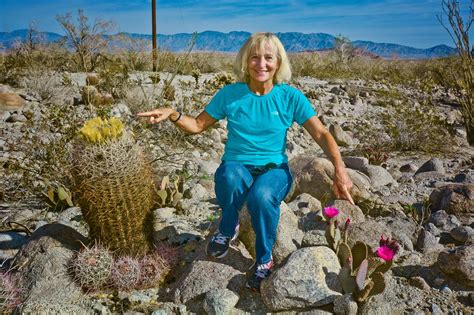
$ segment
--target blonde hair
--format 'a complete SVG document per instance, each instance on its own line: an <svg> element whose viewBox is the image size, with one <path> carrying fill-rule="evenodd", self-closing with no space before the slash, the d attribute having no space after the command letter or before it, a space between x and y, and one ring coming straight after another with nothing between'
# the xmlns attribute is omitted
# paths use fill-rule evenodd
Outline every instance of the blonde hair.
<svg viewBox="0 0 474 315"><path fill-rule="evenodd" d="M279 66L273 78L273 82L279 84L283 82L288 82L291 78L292 75L289 61L285 50L281 42L275 34L268 32L257 32L252 35L240 49L235 61L233 69L238 81L243 82L249 82L250 78L248 70L248 59L251 53L255 48L257 52L263 51L265 44L270 44L276 52Z"/></svg>

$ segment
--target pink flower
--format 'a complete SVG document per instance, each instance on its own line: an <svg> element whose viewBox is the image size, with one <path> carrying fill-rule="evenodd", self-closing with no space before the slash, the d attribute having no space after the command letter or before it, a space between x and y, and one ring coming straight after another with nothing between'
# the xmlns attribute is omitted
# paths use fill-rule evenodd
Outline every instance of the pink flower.
<svg viewBox="0 0 474 315"><path fill-rule="evenodd" d="M351 222L350 218L347 218L344 226L344 231L346 231L348 229Z"/></svg>
<svg viewBox="0 0 474 315"><path fill-rule="evenodd" d="M337 216L339 214L339 210L337 208L333 207L325 207L323 211L323 215L328 219L330 219Z"/></svg>
<svg viewBox="0 0 474 315"><path fill-rule="evenodd" d="M383 234L379 242L379 246L376 250L377 256L381 258L386 261L392 261L397 252L400 248L396 240L392 240L389 238L384 239L384 238Z"/></svg>

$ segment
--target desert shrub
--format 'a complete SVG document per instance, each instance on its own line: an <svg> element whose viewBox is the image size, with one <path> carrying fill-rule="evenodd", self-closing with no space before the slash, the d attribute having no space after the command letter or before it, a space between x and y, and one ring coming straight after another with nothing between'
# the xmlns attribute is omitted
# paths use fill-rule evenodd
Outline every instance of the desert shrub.
<svg viewBox="0 0 474 315"><path fill-rule="evenodd" d="M22 86L30 93L44 102L49 103L62 103L70 91L69 87L63 84L63 81L59 74L53 71L43 70L37 71L34 70L30 71L26 71L21 83Z"/></svg>
<svg viewBox="0 0 474 315"><path fill-rule="evenodd" d="M82 118L72 104L60 104L52 103L43 107L41 111L29 111L24 114L28 117L21 134L15 140L9 143L8 151L21 153L12 158L4 165L5 175L12 179L16 186L5 189L5 198L11 200L22 199L33 196L43 196L49 185L53 187L71 187L71 172L69 160L69 151L72 139L74 139ZM82 115L87 116L87 112Z"/></svg>
<svg viewBox="0 0 474 315"><path fill-rule="evenodd" d="M79 9L77 15L77 19L75 22L71 13L67 13L63 15L59 15L55 18L66 33L67 41L64 42L67 48L72 47L74 50L74 60L77 66L77 70L88 72L93 71L97 65L101 56L108 50L109 42L106 38L105 35L113 29L114 25L111 21L97 20L91 24L88 17L85 15L83 10Z"/></svg>
<svg viewBox="0 0 474 315"><path fill-rule="evenodd" d="M443 152L451 147L452 129L448 123L435 112L435 108L430 101L426 101L419 104L413 105L407 102L404 102L395 107L391 107L386 111L376 114L367 120L361 120L354 126L355 134L361 142L356 151L368 157L373 163L378 164L385 160L388 152L395 151L417 151L430 153ZM379 125L374 125L367 122L372 121L379 122Z"/></svg>

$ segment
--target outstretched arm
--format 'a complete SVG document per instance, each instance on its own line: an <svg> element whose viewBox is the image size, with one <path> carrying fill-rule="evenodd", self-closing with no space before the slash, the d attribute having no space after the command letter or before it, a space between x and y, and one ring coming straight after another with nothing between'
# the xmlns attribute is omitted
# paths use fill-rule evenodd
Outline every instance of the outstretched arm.
<svg viewBox="0 0 474 315"><path fill-rule="evenodd" d="M353 183L348 175L340 154L339 149L333 137L330 133L324 126L317 116L313 116L306 121L302 126L307 130L329 158L335 167L335 176L333 182L333 189L337 198L345 199L354 204L353 200L350 193Z"/></svg>
<svg viewBox="0 0 474 315"><path fill-rule="evenodd" d="M182 130L188 133L192 134L196 134L201 132L205 130L210 126L216 122L217 120L212 117L205 111L201 112L196 118L182 114L175 110L170 108L158 108L151 111L138 113L137 116L142 117L148 117L151 124L158 123L168 118L178 127Z"/></svg>

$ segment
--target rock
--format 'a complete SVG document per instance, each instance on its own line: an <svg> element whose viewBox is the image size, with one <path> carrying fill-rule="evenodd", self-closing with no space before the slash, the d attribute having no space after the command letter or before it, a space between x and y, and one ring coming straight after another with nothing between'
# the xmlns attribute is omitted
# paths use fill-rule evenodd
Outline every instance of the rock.
<svg viewBox="0 0 474 315"><path fill-rule="evenodd" d="M372 165L368 165L362 169L362 172L367 175L370 179L371 183L371 186L375 188L382 187L387 185L392 184L398 185L391 175L387 170L380 166Z"/></svg>
<svg viewBox="0 0 474 315"><path fill-rule="evenodd" d="M285 265L275 271L267 279L262 282L261 293L262 298L266 306L272 311L292 310L319 306L329 304L334 302L335 298L341 295L342 289L338 277L340 269L340 265L337 257L333 251L327 247L321 246L300 249L290 255Z"/></svg>
<svg viewBox="0 0 474 315"><path fill-rule="evenodd" d="M455 175L454 180L457 183L474 183L474 171L472 170L468 170L468 171L460 173Z"/></svg>
<svg viewBox="0 0 474 315"><path fill-rule="evenodd" d="M432 315L441 315L445 314L438 305L433 303L432 305L431 303L431 309Z"/></svg>
<svg viewBox="0 0 474 315"><path fill-rule="evenodd" d="M12 92L0 92L0 112L18 110L24 107L25 103L25 100L17 94Z"/></svg>
<svg viewBox="0 0 474 315"><path fill-rule="evenodd" d="M357 315L358 306L352 295L353 294L344 294L344 295L336 297L334 301L334 313L336 314L351 315Z"/></svg>
<svg viewBox="0 0 474 315"><path fill-rule="evenodd" d="M203 174L214 174L219 166L220 164L217 162L213 160L207 160L197 159L197 161L199 168L199 172Z"/></svg>
<svg viewBox="0 0 474 315"><path fill-rule="evenodd" d="M434 189L429 198L432 211L444 210L449 214L455 215L462 222L467 225L471 224L474 220L474 184L466 183L468 184L450 184Z"/></svg>
<svg viewBox="0 0 474 315"><path fill-rule="evenodd" d="M311 230L306 232L303 237L302 243L301 247L325 246L329 246L329 244L326 238L325 234L325 230L321 230L315 229L316 230Z"/></svg>
<svg viewBox="0 0 474 315"><path fill-rule="evenodd" d="M175 285L174 297L175 303L185 303L213 289L221 290L229 287L231 281L237 281L240 275L241 281L245 277L242 273L230 266L216 262L196 260L192 262L188 270L182 273L182 275ZM234 283L234 287L239 286Z"/></svg>
<svg viewBox="0 0 474 315"><path fill-rule="evenodd" d="M342 129L340 125L336 124L332 124L329 128L330 133L332 134L335 140L338 145L344 147L352 145L353 141L353 139Z"/></svg>
<svg viewBox="0 0 474 315"><path fill-rule="evenodd" d="M349 202L345 200L334 200L329 203L328 206L335 207L340 210L339 214L337 217L338 221L342 224L349 218L351 221L351 223L359 223L365 221L365 217L362 211L358 206L354 205L353 205Z"/></svg>
<svg viewBox="0 0 474 315"><path fill-rule="evenodd" d="M14 259L13 264L17 268L21 281L20 285L27 293L27 297L21 308L21 313L35 313L39 312L50 313L87 313L83 308L88 302L80 287L70 278L68 267L70 261L74 255L87 241L81 234L69 227L59 224L49 224L41 227L32 234L28 242L23 246Z"/></svg>
<svg viewBox="0 0 474 315"><path fill-rule="evenodd" d="M185 196L188 198L200 199L200 200L204 199L204 200L209 198L209 194L208 190L198 183L197 183L191 187L187 190L185 192Z"/></svg>
<svg viewBox="0 0 474 315"><path fill-rule="evenodd" d="M430 291L431 289L431 288L428 284L423 278L419 276L415 276L415 277L410 278L410 285L411 285L420 289L424 291Z"/></svg>
<svg viewBox="0 0 474 315"><path fill-rule="evenodd" d="M160 222L159 219L155 219L154 225L153 238L154 242L161 242L166 241L171 244L178 245L182 245L190 241L198 241L203 239L201 232L195 229L189 222L182 218L174 217L175 218L166 219ZM155 210L154 214L157 212Z"/></svg>
<svg viewBox="0 0 474 315"><path fill-rule="evenodd" d="M457 247L458 248L453 249L449 249L444 251L439 254L437 263L439 268L445 273L452 276L462 283L470 287L474 287L474 244Z"/></svg>
<svg viewBox="0 0 474 315"><path fill-rule="evenodd" d="M444 286L440 291L441 292L444 294L449 295L453 293L453 292L448 286Z"/></svg>
<svg viewBox="0 0 474 315"><path fill-rule="evenodd" d="M27 121L27 119L24 115L20 114L12 114L14 115L10 115L6 120L6 122L13 123L19 122L23 122Z"/></svg>
<svg viewBox="0 0 474 315"><path fill-rule="evenodd" d="M450 233L451 237L457 241L463 243L474 243L474 229L468 226L460 226L451 230Z"/></svg>
<svg viewBox="0 0 474 315"><path fill-rule="evenodd" d="M332 164L329 160L322 158L316 158L312 156L302 155L296 157L289 161L290 167L294 176L293 190L286 199L292 200L291 197L299 195L303 193L308 193L319 200L326 199L337 199L332 189L334 173L334 168ZM366 175L352 169L348 169L348 173L354 184L352 195L355 200L362 198L366 199L371 195L367 192L370 187L370 181Z"/></svg>
<svg viewBox="0 0 474 315"><path fill-rule="evenodd" d="M417 169L416 165L412 163L407 163L409 164L405 164L401 166L399 170L401 171L399 172L415 172Z"/></svg>
<svg viewBox="0 0 474 315"><path fill-rule="evenodd" d="M391 231L383 224L372 219L367 219L366 221L359 223L354 224L349 228L348 241L349 245L352 246L358 241L361 241L369 245L374 249L378 246L381 235L387 236L391 237Z"/></svg>
<svg viewBox="0 0 474 315"><path fill-rule="evenodd" d="M18 249L26 243L29 237L25 234L27 233L12 231L6 231L4 232L0 232L0 250Z"/></svg>
<svg viewBox="0 0 474 315"><path fill-rule="evenodd" d="M425 229L429 232L435 236L439 236L441 232L436 226L436 225L431 222L430 222L426 225Z"/></svg>
<svg viewBox="0 0 474 315"><path fill-rule="evenodd" d="M438 241L434 235L424 229L421 229L416 244L416 248L421 252L425 254L426 253L437 251L441 251L444 247L442 245L438 243Z"/></svg>
<svg viewBox="0 0 474 315"><path fill-rule="evenodd" d="M343 161L346 166L346 167L360 171L361 171L370 164L367 158L363 157L346 156L348 157L343 157Z"/></svg>
<svg viewBox="0 0 474 315"><path fill-rule="evenodd" d="M207 292L204 300L203 307L207 314L211 315L228 314L232 310L239 300L239 296L230 290L223 288L225 289L214 289Z"/></svg>
<svg viewBox="0 0 474 315"><path fill-rule="evenodd" d="M443 163L440 159L436 158L433 158L423 164L416 172L415 175L420 173L427 172L437 172L441 174L445 174L445 170L443 164Z"/></svg>
<svg viewBox="0 0 474 315"><path fill-rule="evenodd" d="M288 207L294 212L298 215L298 214L302 214L300 210L300 209L305 208L309 210L310 211L320 211L322 210L322 206L320 201L309 194L305 193L303 193L295 198L293 201L288 204Z"/></svg>
<svg viewBox="0 0 474 315"><path fill-rule="evenodd" d="M127 105L123 103L117 103L110 111L110 113L111 117L124 118L128 118L132 116L132 113Z"/></svg>
<svg viewBox="0 0 474 315"><path fill-rule="evenodd" d="M430 222L434 224L436 227L440 228L445 231L449 231L456 227L461 225L461 222L453 215L448 215L446 211L442 210L438 210L440 211L433 212L430 216Z"/></svg>
<svg viewBox="0 0 474 315"><path fill-rule="evenodd" d="M275 263L280 263L290 254L295 251L302 241L304 233L298 227L298 218L283 201L280 206L280 218L278 226L277 235L273 250L273 258ZM247 206L244 206L240 215L240 229L239 238L244 244L253 257L255 257L255 234L253 230Z"/></svg>
<svg viewBox="0 0 474 315"><path fill-rule="evenodd" d="M190 313L188 313L186 305L182 304L177 304L170 302L165 302L160 305L160 308L154 310L151 314L154 315L164 315L175 314L186 315Z"/></svg>

